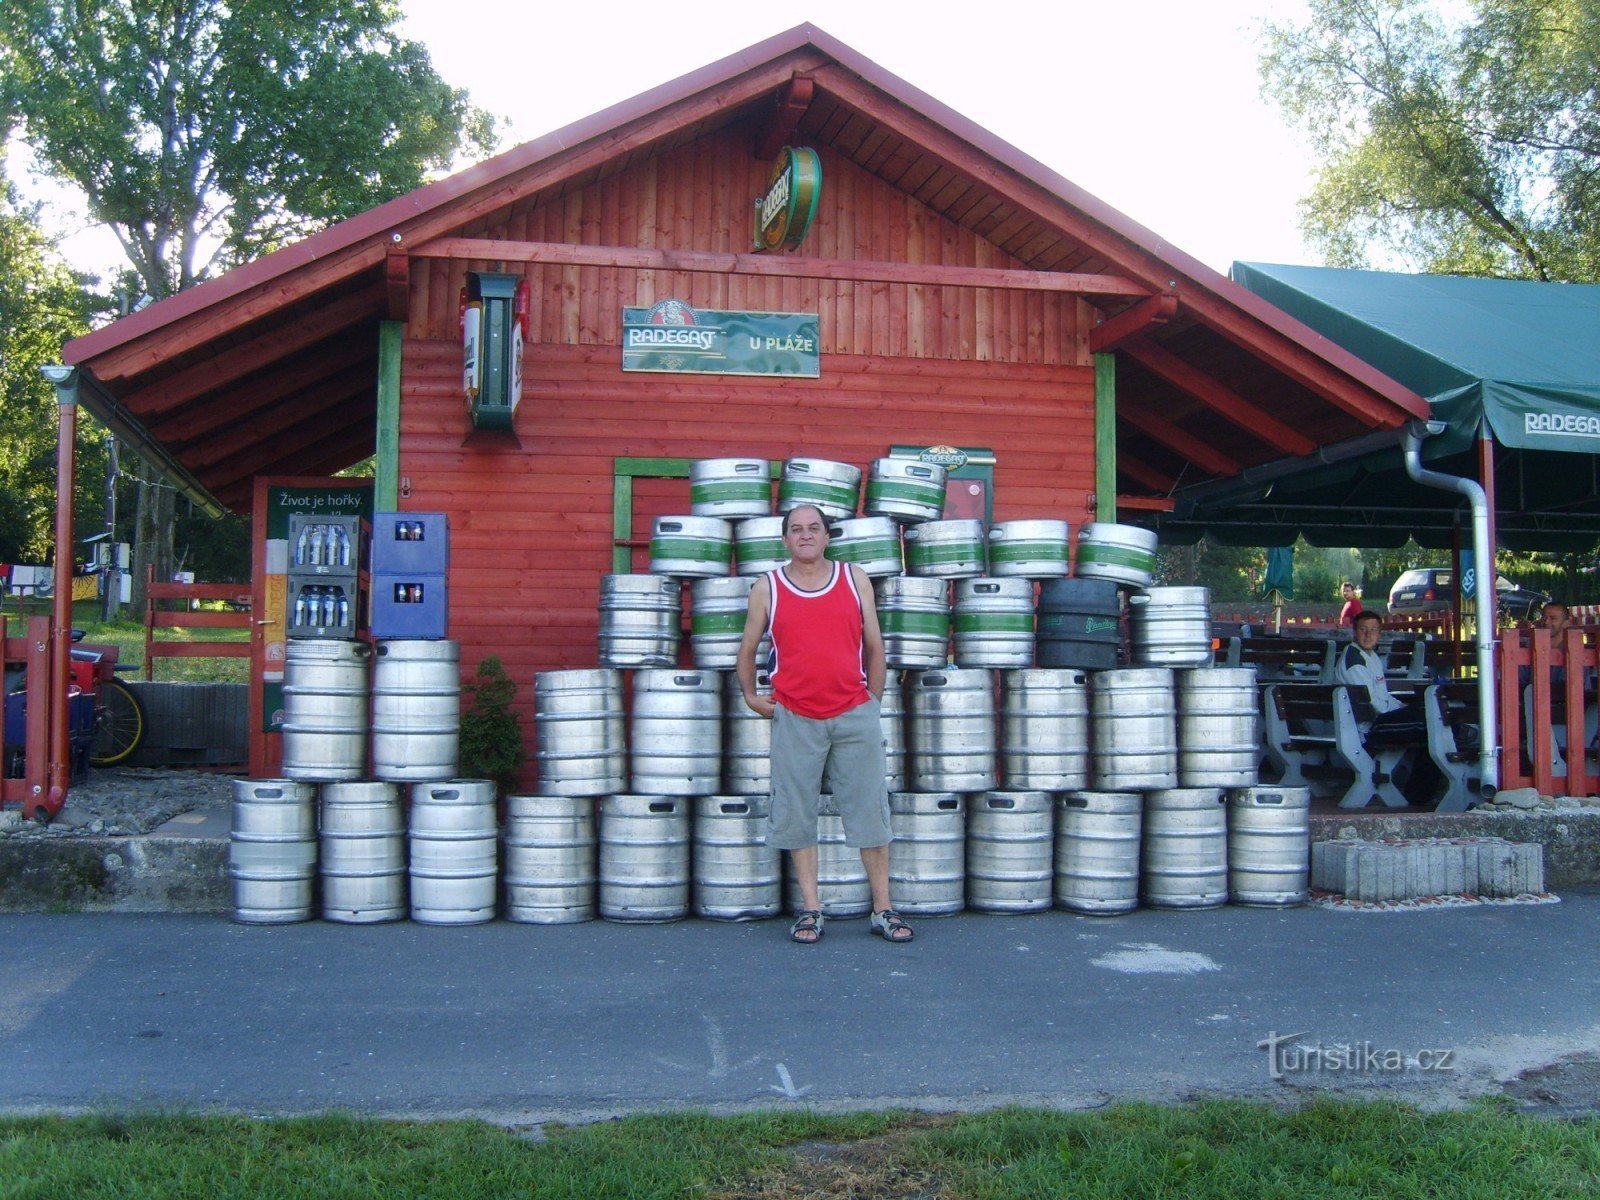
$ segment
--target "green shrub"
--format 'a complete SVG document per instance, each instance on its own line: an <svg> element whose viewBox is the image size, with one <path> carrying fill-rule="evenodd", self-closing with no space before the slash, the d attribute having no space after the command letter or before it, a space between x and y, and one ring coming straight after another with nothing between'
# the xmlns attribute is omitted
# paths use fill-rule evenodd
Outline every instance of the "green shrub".
<svg viewBox="0 0 1600 1200"><path fill-rule="evenodd" d="M474 682L463 689L472 697L472 703L462 715L460 726L460 767L464 777L494 780L503 794L515 786L525 758L521 727L510 706L516 687L497 656L487 656L478 666Z"/></svg>

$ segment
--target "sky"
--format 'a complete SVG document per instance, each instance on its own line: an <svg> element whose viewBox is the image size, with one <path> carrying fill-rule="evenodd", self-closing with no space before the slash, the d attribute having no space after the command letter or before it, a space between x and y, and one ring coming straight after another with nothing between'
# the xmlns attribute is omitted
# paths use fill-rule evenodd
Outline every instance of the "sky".
<svg viewBox="0 0 1600 1200"><path fill-rule="evenodd" d="M1150 0L1127 4L1088 2L958 4L940 0L822 0L782 10L747 4L678 8L616 0L606 5L538 0L401 0L406 35L427 45L439 74L504 121L502 149L547 133L801 23L811 23L1059 173L1177 247L1224 273L1233 260L1318 263L1297 232L1297 202L1310 188L1313 165L1300 140L1258 91L1259 23L1303 17L1301 0ZM69 260L83 269L104 270L121 258L107 232L85 228L60 243ZM56 217L58 229L83 229L63 207Z"/></svg>

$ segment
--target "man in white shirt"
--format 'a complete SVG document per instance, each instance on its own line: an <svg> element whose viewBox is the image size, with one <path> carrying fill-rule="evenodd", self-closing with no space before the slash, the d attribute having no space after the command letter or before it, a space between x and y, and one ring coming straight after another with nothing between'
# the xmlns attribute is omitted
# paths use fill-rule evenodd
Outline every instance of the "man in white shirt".
<svg viewBox="0 0 1600 1200"><path fill-rule="evenodd" d="M1338 655L1335 671L1335 682L1364 690L1377 716L1362 730L1364 745L1413 746L1397 767L1394 776L1411 805L1429 807L1442 780L1439 770L1425 751L1427 732L1420 694L1403 701L1389 691L1382 658L1376 653L1383 625L1379 614L1363 610L1352 617L1354 640Z"/></svg>

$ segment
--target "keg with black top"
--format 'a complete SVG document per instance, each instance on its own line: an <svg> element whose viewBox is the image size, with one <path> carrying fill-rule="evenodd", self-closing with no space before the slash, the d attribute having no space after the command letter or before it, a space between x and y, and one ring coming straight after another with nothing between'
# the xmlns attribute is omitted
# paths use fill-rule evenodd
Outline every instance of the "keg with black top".
<svg viewBox="0 0 1600 1200"><path fill-rule="evenodd" d="M991 527L988 534L989 575L1000 578L1019 577L1034 579L1065 578L1070 572L1070 528L1068 522L1059 520L1028 519L1000 522Z"/></svg>
<svg viewBox="0 0 1600 1200"><path fill-rule="evenodd" d="M949 584L943 579L900 576L875 581L874 590L877 615L885 650L886 664L890 670L939 668L947 665L949 658L950 620Z"/></svg>
<svg viewBox="0 0 1600 1200"><path fill-rule="evenodd" d="M996 744L993 676L988 670L951 668L909 673L905 691L910 719L909 779L914 792L972 792L993 790L996 784Z"/></svg>
<svg viewBox="0 0 1600 1200"><path fill-rule="evenodd" d="M892 840L888 849L889 886L897 910L912 915L943 915L961 912L965 905L965 845L966 829L964 800L959 794L902 792L890 794Z"/></svg>
<svg viewBox="0 0 1600 1200"><path fill-rule="evenodd" d="M866 488L865 511L870 516L890 517L903 525L938 520L942 516L946 493L947 471L945 467L916 460L889 457L875 460L871 468Z"/></svg>
<svg viewBox="0 0 1600 1200"><path fill-rule="evenodd" d="M781 851L766 846L765 833L769 803L767 797L715 795L695 798L692 841L693 911L698 917L728 921L758 920L776 916L782 909Z"/></svg>
<svg viewBox="0 0 1600 1200"><path fill-rule="evenodd" d="M597 864L596 801L589 797L535 794L508 796L503 852L506 917L513 922L537 924L567 924L592 920L596 913Z"/></svg>
<svg viewBox="0 0 1600 1200"><path fill-rule="evenodd" d="M659 574L606 574L600 580L598 658L601 667L619 668L662 667L677 663L681 631L682 584L679 579Z"/></svg>
<svg viewBox="0 0 1600 1200"><path fill-rule="evenodd" d="M232 885L233 920L246 924L284 924L311 919L318 846L315 802L316 790L312 785L289 779L235 780L232 789L229 873Z"/></svg>
<svg viewBox="0 0 1600 1200"><path fill-rule="evenodd" d="M1139 904L1142 797L1138 792L1069 792L1058 797L1055 842L1055 907L1091 915L1115 915L1133 911Z"/></svg>
<svg viewBox="0 0 1600 1200"><path fill-rule="evenodd" d="M1054 797L1047 791L1006 791L983 792L968 799L966 838L966 872L967 906L974 911L1006 913L1037 912L1053 907Z"/></svg>
<svg viewBox="0 0 1600 1200"><path fill-rule="evenodd" d="M678 921L689 914L691 867L691 833L690 800L681 796L623 794L604 797L600 802L598 907L601 917L610 921L648 923Z"/></svg>
<svg viewBox="0 0 1600 1200"><path fill-rule="evenodd" d="M1036 663L1042 667L1084 670L1108 670L1118 666L1122 645L1122 601L1117 584L1107 580L1069 578L1045 580L1040 586L1037 607L1036 636Z"/></svg>
<svg viewBox="0 0 1600 1200"><path fill-rule="evenodd" d="M722 683L717 671L652 669L636 671L633 678L633 705L630 730L633 792L651 796L697 796L717 793L721 779L722 733Z"/></svg>
<svg viewBox="0 0 1600 1200"><path fill-rule="evenodd" d="M713 517L734 520L768 516L771 512L771 477L768 460L756 458L724 458L693 461L690 466L690 514L697 517Z"/></svg>
<svg viewBox="0 0 1600 1200"><path fill-rule="evenodd" d="M808 457L793 457L784 462L779 488L778 513L783 516L802 504L817 507L825 521L837 521L855 516L858 508L862 473L860 469L850 464Z"/></svg>
<svg viewBox="0 0 1600 1200"><path fill-rule="evenodd" d="M622 675L617 669L601 668L537 672L534 684L536 753L541 793L549 795L592 797L625 790L627 777L626 740Z"/></svg>
<svg viewBox="0 0 1600 1200"><path fill-rule="evenodd" d="M1044 668L1005 671L1002 675L1000 769L1007 791L1017 792L1082 790L1088 787L1090 775L1090 684L1087 672Z"/></svg>
<svg viewBox="0 0 1600 1200"><path fill-rule="evenodd" d="M1209 908L1224 905L1228 900L1227 808L1220 788L1157 789L1146 793L1142 834L1141 891L1145 904L1160 908Z"/></svg>
<svg viewBox="0 0 1600 1200"><path fill-rule="evenodd" d="M406 885L406 820L397 786L384 782L342 782L323 785L320 800L320 870L323 919L334 922L360 924L403 920L407 914Z"/></svg>
<svg viewBox="0 0 1600 1200"><path fill-rule="evenodd" d="M977 577L956 580L953 611L954 659L959 667L1006 669L1025 668L1033 664L1035 619L1033 582L1026 578L1003 578Z"/></svg>

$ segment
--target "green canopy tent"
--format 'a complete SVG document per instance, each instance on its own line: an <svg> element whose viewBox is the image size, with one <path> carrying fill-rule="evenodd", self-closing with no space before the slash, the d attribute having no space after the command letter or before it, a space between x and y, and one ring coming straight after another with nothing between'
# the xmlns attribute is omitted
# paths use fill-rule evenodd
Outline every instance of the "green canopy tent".
<svg viewBox="0 0 1600 1200"><path fill-rule="evenodd" d="M1429 469L1484 481L1495 502L1496 541L1523 550L1586 550L1600 540L1600 286L1235 263L1234 280L1429 400L1433 417L1445 430L1422 444ZM1469 517L1460 496L1415 484L1406 474L1394 434L1380 434L1333 446L1301 459L1281 460L1173 493L1174 510L1159 519L1162 539L1182 543L1204 534L1221 542L1255 545L1287 544L1298 534L1319 545L1397 546L1413 535L1423 546L1456 546Z"/></svg>

